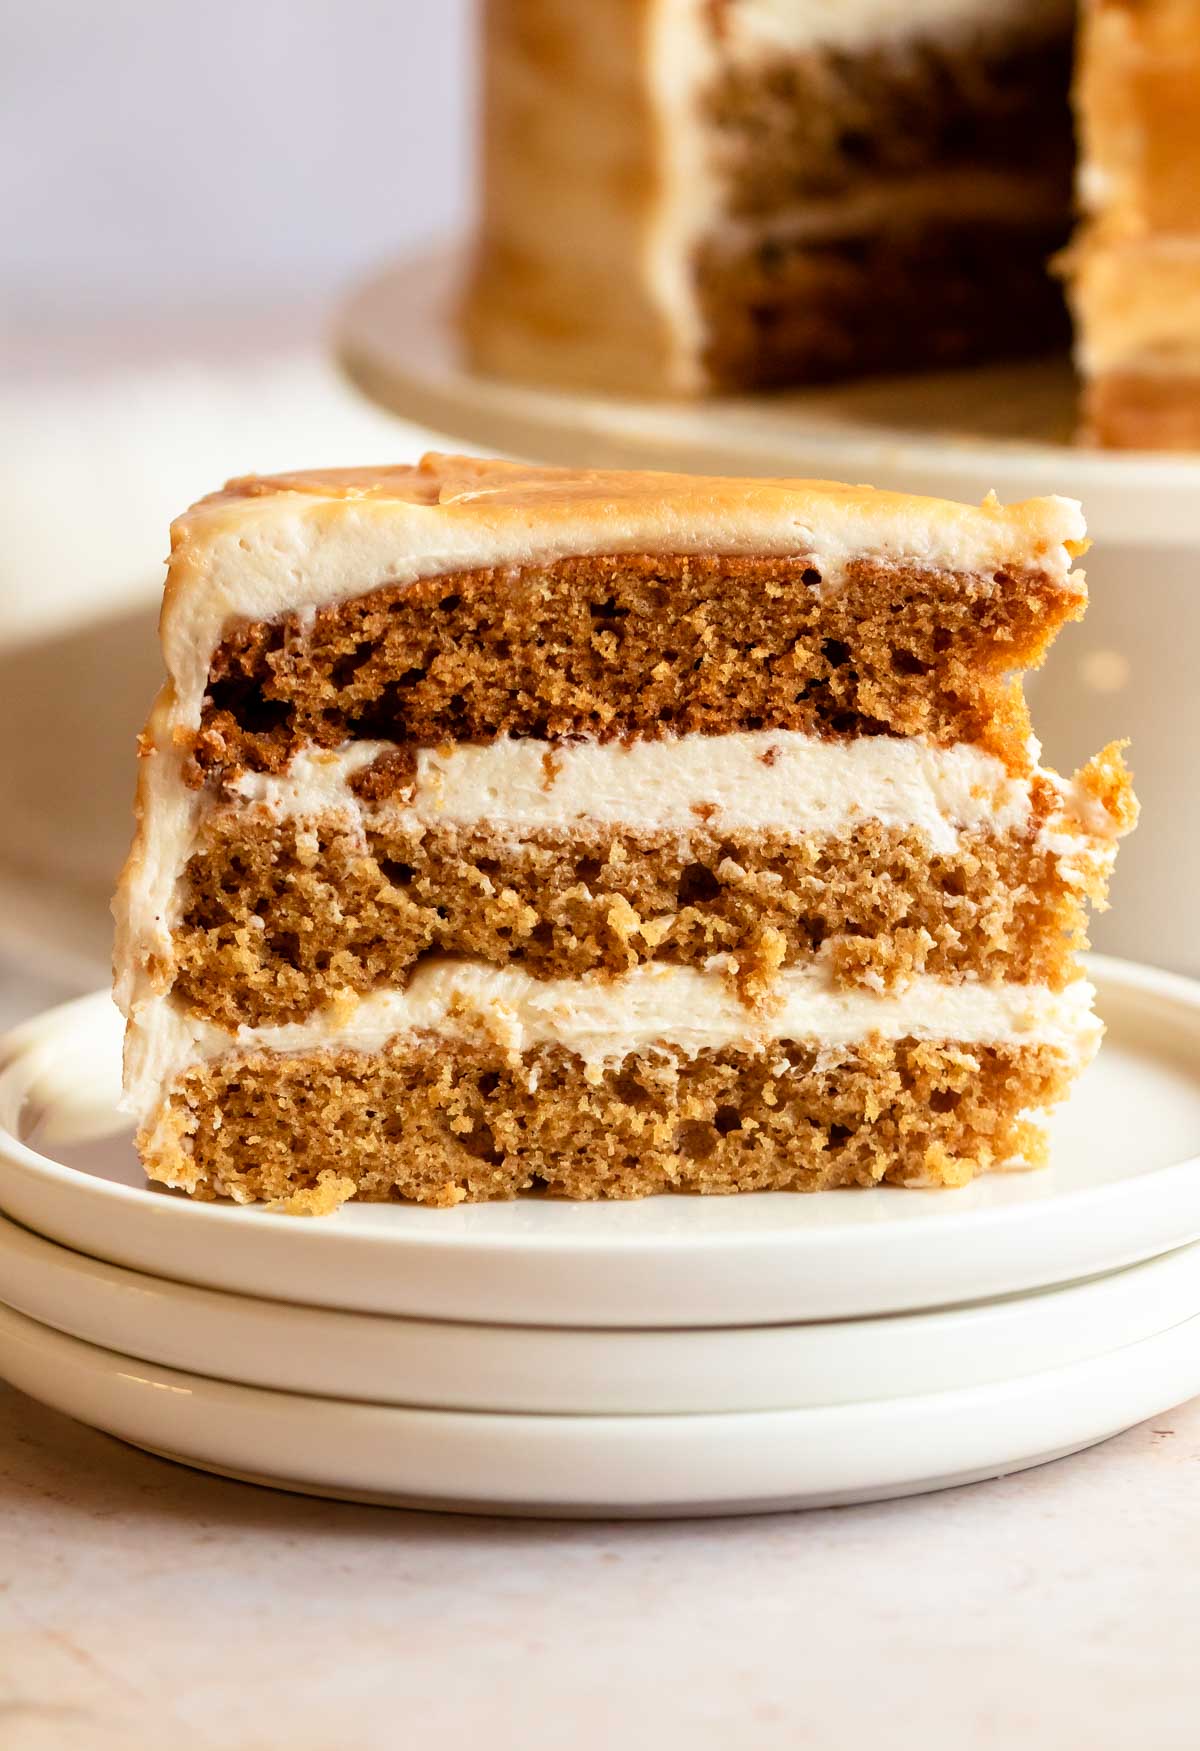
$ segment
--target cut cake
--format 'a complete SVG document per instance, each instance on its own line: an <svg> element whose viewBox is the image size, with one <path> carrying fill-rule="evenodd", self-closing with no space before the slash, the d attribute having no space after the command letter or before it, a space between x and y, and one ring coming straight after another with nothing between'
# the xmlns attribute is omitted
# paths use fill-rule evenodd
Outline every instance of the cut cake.
<svg viewBox="0 0 1200 1751"><path fill-rule="evenodd" d="M1064 297L1047 264L1069 238L1073 149L1069 96L1074 0L589 0L485 0L483 56L484 123L480 228L464 316L476 365L500 375L648 394L756 388L1023 354L1067 341Z"/></svg>
<svg viewBox="0 0 1200 1751"><path fill-rule="evenodd" d="M966 506L825 483L586 473L431 455L418 466L238 480L176 523L161 625L168 679L142 739L137 837L117 895L117 993L128 1020L126 1085L148 1174L190 1192L324 1209L349 1196L449 1204L539 1189L573 1198L875 1185L957 1185L982 1170L1041 1161L1040 1118L1095 1050L1100 1031L1074 953L1135 807L1117 749L1109 748L1069 782L1040 767L1017 671L1039 662L1058 626L1083 612L1083 517L1071 500Z"/></svg>

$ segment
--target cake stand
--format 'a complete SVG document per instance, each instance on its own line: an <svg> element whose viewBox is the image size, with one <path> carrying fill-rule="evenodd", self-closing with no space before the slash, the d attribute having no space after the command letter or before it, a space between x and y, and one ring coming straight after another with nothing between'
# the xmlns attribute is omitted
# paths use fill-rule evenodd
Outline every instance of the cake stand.
<svg viewBox="0 0 1200 1751"><path fill-rule="evenodd" d="M976 502L993 488L1005 501L1056 491L1084 500L1096 540L1166 546L1194 543L1200 534L1200 456L1104 453L1071 444L1076 386L1064 358L852 383L787 393L693 401L641 401L491 380L470 370L458 341L454 317L463 271L463 250L446 246L399 262L362 285L342 308L335 329L335 350L346 373L373 401L470 448L574 465L838 479Z"/></svg>

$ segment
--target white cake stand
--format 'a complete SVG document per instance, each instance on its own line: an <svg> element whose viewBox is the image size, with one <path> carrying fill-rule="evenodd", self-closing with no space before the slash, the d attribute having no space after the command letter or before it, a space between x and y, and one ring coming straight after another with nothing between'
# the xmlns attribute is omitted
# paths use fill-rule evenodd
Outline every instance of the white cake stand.
<svg viewBox="0 0 1200 1751"><path fill-rule="evenodd" d="M799 392L696 402L638 401L518 385L477 376L465 363L454 326L463 251L442 247L384 269L349 298L337 321L334 344L346 373L374 402L472 448L576 465L841 479L977 502L992 488L1006 501L1054 491L1085 500L1093 537L1110 543L1167 546L1193 544L1200 533L1200 456L1104 453L1072 444L1076 390L1068 364L1060 359L862 382Z"/></svg>

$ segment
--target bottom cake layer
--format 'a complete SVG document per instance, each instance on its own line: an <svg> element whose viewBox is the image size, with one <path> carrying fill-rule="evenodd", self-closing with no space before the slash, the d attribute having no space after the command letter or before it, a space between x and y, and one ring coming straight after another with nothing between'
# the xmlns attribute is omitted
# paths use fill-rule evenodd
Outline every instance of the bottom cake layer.
<svg viewBox="0 0 1200 1751"><path fill-rule="evenodd" d="M719 1047L691 1055L675 1046L640 1050L602 1067L558 1046L538 1045L518 1054L495 1045L426 1034L399 1038L381 1052L329 1050L284 1054L260 1049L197 1065L183 1073L137 1141L149 1176L202 1197L280 1200L297 1212L321 1213L348 1199L408 1199L444 1206L537 1191L573 1199L634 1198L671 1190L709 1194L762 1190L808 1191L880 1184L955 1186L993 1168L1041 1165L1046 1141L1033 1116L1065 1095L1079 1059L1056 1046L872 1038L848 1047L782 1040L761 1052Z"/></svg>
<svg viewBox="0 0 1200 1751"><path fill-rule="evenodd" d="M855 236L762 238L740 249L712 244L701 250L696 272L707 337L704 364L714 386L728 389L757 389L878 372L930 369L1036 353L1066 342L1068 327L1062 293L1045 266L1064 240L1062 217L1041 223L1018 212L1011 221L925 219L909 227L894 222Z"/></svg>

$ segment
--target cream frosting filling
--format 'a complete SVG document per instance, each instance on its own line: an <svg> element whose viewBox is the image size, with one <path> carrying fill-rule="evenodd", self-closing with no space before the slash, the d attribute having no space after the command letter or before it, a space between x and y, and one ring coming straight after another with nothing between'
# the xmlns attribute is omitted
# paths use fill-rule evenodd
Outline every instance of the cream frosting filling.
<svg viewBox="0 0 1200 1751"><path fill-rule="evenodd" d="M1038 765L1028 777L1013 777L999 759L970 743L941 747L921 738L868 737L828 741L801 732L761 731L628 743L583 742L556 746L525 738L418 751L412 787L379 804L363 804L352 789L352 778L395 745L382 742L346 742L338 750L302 750L284 775L244 773L229 788L238 803L263 808L275 819L336 819L360 834L368 827L419 830L439 825L488 826L515 839L538 830L570 832L593 824L636 833L746 832L841 838L867 822L921 836L932 855L954 853L964 833L1023 834L1031 825L1033 784L1050 783L1059 803L1038 829L1036 848L1057 858L1063 880L1081 886L1112 869L1120 828L1099 800L1077 783ZM182 801L189 820L178 837L195 832L194 803Z"/></svg>
<svg viewBox="0 0 1200 1751"><path fill-rule="evenodd" d="M516 1056L546 1044L566 1049L596 1068L657 1047L675 1047L692 1056L708 1048L762 1051L780 1041L817 1042L827 1051L841 1050L872 1036L990 1045L1049 1047L1083 1063L1098 1046L1102 1025L1091 1012L1093 988L1081 978L1059 993L1042 986L951 981L921 974L900 994L839 988L820 959L783 971L777 979L774 1004L761 1013L746 1010L716 965L703 970L650 962L614 982L595 978L538 980L517 966L494 967L474 960L440 957L422 963L406 989L384 988L358 999L350 995L298 1023L224 1031L166 1001L149 1027L134 1027L127 1062L127 1102L146 1120L167 1088L191 1066L260 1049L289 1054L330 1049L377 1053L391 1042L427 1032L458 1040L485 1040Z"/></svg>
<svg viewBox="0 0 1200 1751"><path fill-rule="evenodd" d="M1073 16L1073 0L853 0L739 0L724 10L722 52L737 61L817 46L845 50L865 49L934 37L1011 34L1036 39L1069 29Z"/></svg>
<svg viewBox="0 0 1200 1751"><path fill-rule="evenodd" d="M1023 832L1031 816L1030 779L1012 776L998 758L969 743L942 748L923 738L866 737L831 741L797 731L755 731L626 743L585 741L556 745L513 737L488 744L419 749L412 788L381 804L363 807L350 784L355 775L394 746L383 742L347 742L334 751L303 750L283 775L244 773L229 787L240 802L264 806L275 817L311 817L330 814L396 826L485 825L516 834L543 829L573 830L593 822L638 831L673 832L697 829L839 836L868 821L922 834L934 852L952 852L962 831Z"/></svg>
<svg viewBox="0 0 1200 1751"><path fill-rule="evenodd" d="M976 168L947 168L913 176L898 188L885 180L860 186L851 194L798 203L765 215L722 217L704 241L718 256L743 253L768 241L785 244L853 237L863 232L890 231L909 225L962 221L1015 221L1025 225L1040 219L1049 221L1061 217L1064 204L1056 184L1035 173L1014 173Z"/></svg>

